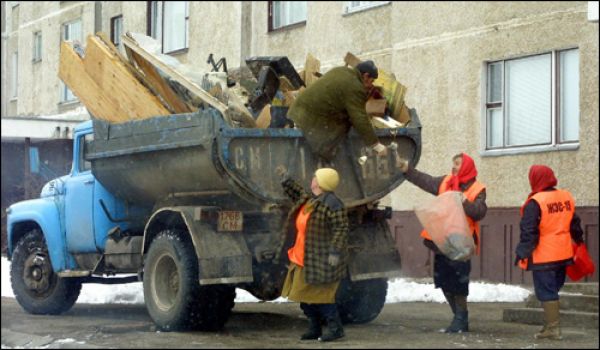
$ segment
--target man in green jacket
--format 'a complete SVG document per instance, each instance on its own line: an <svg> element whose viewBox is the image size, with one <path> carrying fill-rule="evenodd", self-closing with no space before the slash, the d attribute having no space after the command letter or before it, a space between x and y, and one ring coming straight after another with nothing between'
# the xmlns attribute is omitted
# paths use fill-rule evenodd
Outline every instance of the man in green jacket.
<svg viewBox="0 0 600 350"><path fill-rule="evenodd" d="M368 60L360 63L355 68L349 67L337 67L330 70L300 94L290 107L288 115L303 132L306 139L313 152L328 162L332 161L335 156L337 145L343 141L352 125L366 145L383 157L386 153L386 147L380 143L374 131L365 107L369 92L373 87L373 82L378 76L377 68L372 61Z"/></svg>

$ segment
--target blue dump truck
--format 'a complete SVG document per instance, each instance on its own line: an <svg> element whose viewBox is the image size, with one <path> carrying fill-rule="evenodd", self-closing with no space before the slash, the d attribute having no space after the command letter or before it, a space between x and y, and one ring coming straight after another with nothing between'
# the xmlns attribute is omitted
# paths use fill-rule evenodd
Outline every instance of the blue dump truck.
<svg viewBox="0 0 600 350"><path fill-rule="evenodd" d="M193 113L162 116L117 124L95 119L82 123L75 129L72 172L45 184L39 198L15 203L8 208L8 256L11 261L11 282L16 299L26 312L37 314L60 314L70 309L76 301L83 283L113 284L143 281L144 299L149 314L160 330L218 330L224 326L233 308L236 288L244 289L259 299L267 301L279 297L286 272L287 253L275 260L277 245L290 203L285 196L275 169L282 164L290 175L308 188L313 174L319 165L298 129L254 129L229 127L216 109L206 108ZM340 172L342 181L337 191L348 208L350 221L349 244L350 261L347 278L342 281L336 299L344 323L362 323L371 321L381 312L387 292L387 278L400 275L400 258L386 220L391 214L391 208L379 208L376 202L405 180L395 165L397 154L417 164L421 153L420 124L415 111L411 110L411 122L404 128L375 130L383 144L398 146L384 157L368 156L365 163L356 160L366 154L366 148L354 130L341 146L332 165ZM294 241L293 232L288 232L284 249L290 248Z"/></svg>

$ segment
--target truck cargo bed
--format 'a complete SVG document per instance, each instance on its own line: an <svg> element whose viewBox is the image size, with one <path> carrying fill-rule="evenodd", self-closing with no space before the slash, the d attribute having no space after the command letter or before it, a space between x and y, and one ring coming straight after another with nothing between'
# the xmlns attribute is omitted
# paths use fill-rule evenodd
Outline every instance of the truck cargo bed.
<svg viewBox="0 0 600 350"><path fill-rule="evenodd" d="M112 193L130 202L147 206L170 199L170 204L193 200L212 200L211 205L226 205L231 208L237 207L234 199L242 199L246 204L261 205L272 203L282 204L286 199L275 171L277 165L284 165L292 176L308 187L314 171L319 167L318 158L311 153L300 129L265 129L231 128L224 123L219 112L213 109L206 109L194 113L163 116L117 124L113 124L100 120L94 120L94 139L87 154L95 177ZM358 157L367 151L356 132L351 131L349 137L340 147L332 165L340 173L341 183L336 192L349 207L376 201L390 192L404 181L402 173L397 170L395 157L392 151L385 157L370 157L362 166L358 161ZM410 127L394 129L375 129L383 144L398 143L398 155L410 160L411 164L417 164L421 151L420 125L414 109Z"/></svg>

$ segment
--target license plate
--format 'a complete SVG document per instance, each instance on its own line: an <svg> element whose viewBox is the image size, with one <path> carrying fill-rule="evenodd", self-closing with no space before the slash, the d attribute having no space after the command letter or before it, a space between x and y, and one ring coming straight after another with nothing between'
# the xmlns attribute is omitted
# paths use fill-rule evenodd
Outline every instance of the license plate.
<svg viewBox="0 0 600 350"><path fill-rule="evenodd" d="M242 212L236 211L220 211L218 217L218 231L242 231L243 227L243 217Z"/></svg>

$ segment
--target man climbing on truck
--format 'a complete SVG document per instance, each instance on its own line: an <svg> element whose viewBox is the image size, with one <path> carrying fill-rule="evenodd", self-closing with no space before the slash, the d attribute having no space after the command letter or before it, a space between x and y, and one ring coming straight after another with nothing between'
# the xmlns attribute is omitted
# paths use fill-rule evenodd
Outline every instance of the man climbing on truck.
<svg viewBox="0 0 600 350"><path fill-rule="evenodd" d="M365 106L369 93L373 87L373 82L378 76L378 70L373 61L369 60L359 63L355 68L349 67L337 67L330 70L302 92L292 104L288 112L288 118L292 119L303 132L306 139L313 152L323 160L330 162L334 159L337 147L344 139L352 126L354 127L365 144L381 156L386 155L386 147L380 143L374 131L366 111Z"/></svg>

